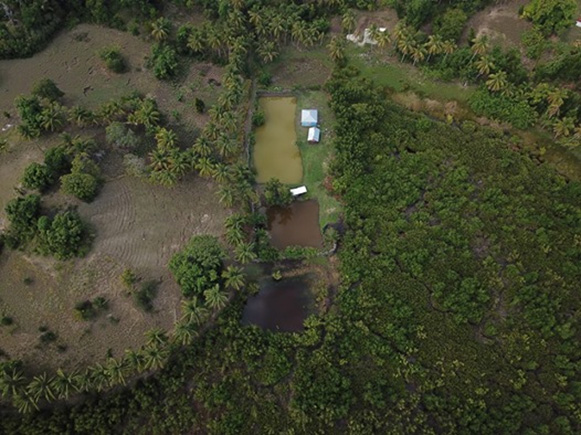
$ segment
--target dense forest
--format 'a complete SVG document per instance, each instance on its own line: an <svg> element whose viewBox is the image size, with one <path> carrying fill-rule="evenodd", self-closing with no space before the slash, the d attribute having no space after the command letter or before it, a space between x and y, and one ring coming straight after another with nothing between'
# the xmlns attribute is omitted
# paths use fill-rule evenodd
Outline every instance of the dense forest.
<svg viewBox="0 0 581 435"><path fill-rule="evenodd" d="M146 23L153 42L149 68L159 80L171 80L188 59L203 59L225 66L224 88L207 124L194 141L170 124L153 99L136 94L105 103L93 112L61 104L62 92L49 80L15 102L21 121L19 133L30 140L68 127L103 129L108 143L127 152L149 144L141 159L141 178L170 187L191 172L218 182L220 202L236 211L225 221L226 248L215 236L196 236L167 264L184 297L180 319L171 333L153 330L143 348L85 371L28 377L20 361L0 361L0 433L63 433L379 433L572 434L581 431L580 323L581 237L581 183L568 179L520 147L521 138L510 129L484 127L470 120L445 122L403 108L390 99L391 91L364 77L347 56L344 35L328 37L332 17L339 17L344 33L352 29L355 12L392 6L402 20L394 35L382 36L373 28L380 49L391 50L402 60L421 65L441 80L460 80L479 86L469 102L474 111L519 128L542 127L571 150L580 140L579 84L580 46L560 46L532 72L523 67L520 54L493 46L472 34L467 45L459 47L460 35L470 15L495 2L483 0L383 0L268 1L264 0L174 1L175 7L202 9L205 24L175 26L163 16L164 2L149 0L87 1L9 1L0 2L0 58L28 57L44 47L62 26L89 21L130 31ZM243 273L246 263L317 256L313 249L277 251L268 244L264 217L256 212L261 202L243 147L246 94L256 81L269 83L265 67L293 43L303 50L324 43L335 66L324 86L334 118L334 158L329 168L329 190L343 205L340 235L334 235L340 283L327 310L309 316L301 333L280 333L240 324L245 304L258 285ZM100 168L89 158L96 145L92 139L65 136L62 142L44 154L44 164L31 164L22 175L26 189L34 192L9 201L6 211L12 225L0 241L10 250L33 244L38 253L61 259L84 255L90 248L91 235L74 210L48 212L41 207L42 194L59 180L62 191L89 203L100 193ZM532 1L521 12L534 25L526 50L543 52L542 40L560 33L575 14L575 1ZM274 179L265 185L264 205L289 205L288 190ZM113 49L100 53L109 70L124 71L123 57ZM134 279L129 271L125 279L130 286ZM423 33L428 23L433 34Z"/></svg>

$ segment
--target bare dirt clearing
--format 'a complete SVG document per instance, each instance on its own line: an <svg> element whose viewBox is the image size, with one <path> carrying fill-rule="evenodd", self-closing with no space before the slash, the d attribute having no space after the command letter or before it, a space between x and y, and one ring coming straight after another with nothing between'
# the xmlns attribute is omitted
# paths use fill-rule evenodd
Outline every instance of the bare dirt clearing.
<svg viewBox="0 0 581 435"><path fill-rule="evenodd" d="M525 31L532 29L531 23L519 17L519 8L529 3L529 0L516 0L497 5L488 7L472 16L467 23L461 41L462 44L467 42L469 32L472 27L475 31L477 36L486 35L490 38L492 42L497 43L506 48L513 47L520 47L521 43L521 37Z"/></svg>
<svg viewBox="0 0 581 435"><path fill-rule="evenodd" d="M51 78L65 93L64 101L66 105L76 104L92 108L114 97L118 97L135 90L145 94L151 94L157 101L161 109L169 115L173 109L179 113L184 123L188 126L202 127L207 120L206 115L200 116L195 112L194 97L202 98L208 108L215 102L217 95L215 80L219 83L223 70L209 63L194 63L185 74L178 84L155 79L152 72L145 68L146 58L150 53L150 43L128 33L92 25L84 24L61 34L44 50L31 58L25 59L4 60L0 62L0 113L7 111L14 114L13 101L20 94L29 93L33 84L41 78ZM129 71L123 74L116 74L107 70L96 53L103 48L112 45L118 46L129 65ZM1 125L15 122L8 119L2 119Z"/></svg>
<svg viewBox="0 0 581 435"><path fill-rule="evenodd" d="M91 252L86 258L63 263L18 252L4 252L0 258L0 311L14 318L15 327L0 329L1 348L11 357L21 357L35 366L71 367L105 359L108 351L117 356L125 349L139 346L143 341L143 333L155 326L170 329L179 313L180 291L167 270L167 264L172 254L178 250L195 234L221 234L226 213L215 200L215 188L213 183L191 176L172 189L153 185L127 176L117 176L107 182L97 199L92 204L79 204L79 212L95 229L96 235ZM155 280L160 283L154 305L154 313L146 314L138 309L119 278L125 268L134 269L142 281ZM75 317L74 307L77 302L103 296L109 301L109 309L94 322L81 321ZM39 326L46 326L58 335L58 341L47 346L39 346ZM121 168L120 162L106 162L110 172ZM57 344L65 344L69 350L60 354L57 350Z"/></svg>
<svg viewBox="0 0 581 435"><path fill-rule="evenodd" d="M221 234L227 213L215 198L215 186L210 182L193 176L188 177L173 188L165 188L123 175L121 156L109 153L103 163L106 182L94 203L84 204L57 193L43 197L43 205L76 205L81 215L94 229L96 236L92 249L85 258L64 263L22 252L4 251L0 256L0 315L12 316L14 325L0 327L0 357L20 358L35 369L72 368L103 360L110 354L120 356L124 349L141 346L144 332L156 326L170 330L179 312L180 291L167 270L168 259L195 234ZM203 127L208 117L196 113L193 107L194 97L200 98L210 107L218 96L219 84L210 84L210 78L219 83L222 69L205 63L193 63L178 84L158 81L144 66L150 43L129 34L92 25L82 25L58 36L48 48L31 59L0 61L0 113L7 111L13 115L9 118L0 117L0 127L17 123L13 102L17 95L30 92L33 83L42 78L52 78L65 93L64 103L69 106L75 104L93 108L112 98L117 98L134 90L154 96L164 114L178 113L188 130ZM23 169L33 161L42 161L43 151L61 141L56 134L33 141L23 141L12 127L0 133L0 141L6 141L6 146L0 153L0 229L4 221L4 206L14 197ZM137 308L131 296L119 280L124 268L134 269L142 282L154 280L160 283L153 313L147 314ZM119 75L107 72L95 52L108 45L118 45L130 66L130 72ZM101 296L109 300L109 307L95 321L81 321L75 315L74 304ZM43 325L56 334L56 341L42 346L39 339Z"/></svg>

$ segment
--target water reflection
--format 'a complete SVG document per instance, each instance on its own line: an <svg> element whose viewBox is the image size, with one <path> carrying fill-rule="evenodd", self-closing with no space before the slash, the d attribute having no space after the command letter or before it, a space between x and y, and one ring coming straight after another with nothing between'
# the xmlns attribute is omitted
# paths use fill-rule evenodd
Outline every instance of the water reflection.
<svg viewBox="0 0 581 435"><path fill-rule="evenodd" d="M309 312L310 297L308 286L308 280L303 277L288 279L284 279L278 282L268 279L263 282L259 293L248 300L244 310L242 323L257 325L264 329L292 332L304 330L303 322Z"/></svg>
<svg viewBox="0 0 581 435"><path fill-rule="evenodd" d="M323 244L323 240L319 225L319 206L317 200L309 200L307 201L296 201L289 207L270 207L267 211L267 219L268 229L273 246L279 249L283 249L289 246L300 246L307 247L322 248Z"/></svg>

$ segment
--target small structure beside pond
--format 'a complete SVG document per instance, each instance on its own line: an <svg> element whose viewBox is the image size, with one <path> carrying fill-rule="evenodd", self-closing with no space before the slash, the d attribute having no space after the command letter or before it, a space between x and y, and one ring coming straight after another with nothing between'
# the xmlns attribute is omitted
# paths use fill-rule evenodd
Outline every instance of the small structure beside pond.
<svg viewBox="0 0 581 435"><path fill-rule="evenodd" d="M316 127L318 122L318 111L315 109L303 109L301 112L301 126L306 127Z"/></svg>
<svg viewBox="0 0 581 435"><path fill-rule="evenodd" d="M291 194L295 197L299 196L308 192L306 186L302 185L304 186L298 186L300 187L290 189Z"/></svg>
<svg viewBox="0 0 581 435"><path fill-rule="evenodd" d="M581 28L581 17L579 17L576 22L576 27L577 27Z"/></svg>
<svg viewBox="0 0 581 435"><path fill-rule="evenodd" d="M320 140L320 136L321 132L319 128L315 127L310 127L308 131L308 137L307 139L309 143L318 143Z"/></svg>

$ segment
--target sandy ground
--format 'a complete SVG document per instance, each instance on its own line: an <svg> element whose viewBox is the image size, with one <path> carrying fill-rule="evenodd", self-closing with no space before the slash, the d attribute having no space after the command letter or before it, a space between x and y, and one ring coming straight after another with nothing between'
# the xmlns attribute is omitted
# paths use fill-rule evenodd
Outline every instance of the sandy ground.
<svg viewBox="0 0 581 435"><path fill-rule="evenodd" d="M106 181L100 194L92 204L85 204L56 193L43 198L44 204L75 205L96 234L92 249L86 258L61 262L27 253L4 251L0 256L0 315L12 316L15 325L0 327L0 357L21 358L36 369L73 368L105 359L108 352L118 357L127 348L137 347L144 342L143 333L156 325L170 330L179 312L180 291L166 268L172 254L181 248L195 234L221 234L227 212L217 202L213 183L191 176L171 190L123 175L121 157L109 154L103 163ZM187 127L201 127L207 120L192 109L195 96L200 97L210 106L217 96L219 90L207 82L211 78L219 80L222 70L209 64L193 64L178 84L158 81L143 67L150 43L126 33L90 25L82 25L58 36L48 48L32 58L0 62L0 127L16 123L13 101L17 95L29 92L34 82L43 77L52 78L65 93L64 103L91 107L135 89L155 97L166 114L178 109ZM0 140L8 144L0 154L0 228L3 224L5 204L13 198L23 170L31 161L42 161L43 150L59 142L58 135L31 141L23 141L12 127L0 133ZM156 280L160 283L153 313L147 314L137 308L131 296L118 279L125 268L134 269L142 281ZM130 72L120 75L109 73L102 65L95 52L104 46L118 44L130 63ZM75 303L103 295L109 302L109 308L92 323L76 319L74 311ZM39 339L43 325L59 336L53 344L41 345ZM4 118L3 111L12 112L12 118ZM183 102L177 102L181 93Z"/></svg>
<svg viewBox="0 0 581 435"><path fill-rule="evenodd" d="M487 35L493 43L497 43L506 48L513 47L520 47L522 34L526 31L532 28L532 24L528 21L519 17L519 8L524 5L528 4L530 0L514 0L497 5L488 7L472 16L467 23L461 39L461 43L467 42L469 32L472 27L475 31L477 36L483 35Z"/></svg>

